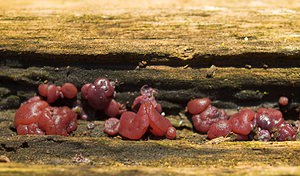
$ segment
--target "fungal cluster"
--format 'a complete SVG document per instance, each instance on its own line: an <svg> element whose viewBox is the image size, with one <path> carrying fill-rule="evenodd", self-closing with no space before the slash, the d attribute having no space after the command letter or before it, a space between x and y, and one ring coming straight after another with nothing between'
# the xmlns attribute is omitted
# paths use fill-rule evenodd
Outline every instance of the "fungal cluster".
<svg viewBox="0 0 300 176"><path fill-rule="evenodd" d="M133 111L127 111L122 114L119 120L115 118L110 118L105 121L105 125L104 132L109 135L115 135L120 134L122 137L133 140L137 140L140 139L148 132L156 137L165 137L169 139L176 139L176 129L172 125L168 119L161 115L162 109L160 104L156 102L154 95L156 91L152 88L146 85L141 88L141 95L135 98L132 107Z"/></svg>
<svg viewBox="0 0 300 176"><path fill-rule="evenodd" d="M57 86L54 84L43 84L39 85L38 90L39 96L35 96L30 99L26 102L22 104L15 114L14 126L16 127L17 133L23 135L27 134L48 135L61 135L66 136L77 129L77 114L71 110L68 106L50 106L54 103L60 99L64 101L75 99L77 95L77 89L72 83L66 83L61 86Z"/></svg>
<svg viewBox="0 0 300 176"><path fill-rule="evenodd" d="M94 82L83 85L81 89L81 101L77 101L77 89L72 83L66 83L60 87L53 84L43 84L39 85L38 90L39 95L32 98L20 106L15 115L15 125L18 134L25 135L25 134L50 135L67 135L76 130L77 126L77 118L85 120L91 120L96 119L99 114L103 113L109 118L105 123L104 128L104 132L109 135L114 135L119 134L123 137L132 140L136 140L140 139L148 132L154 136L159 137L165 137L171 139L176 139L176 130L172 125L168 119L161 115L162 110L161 106L155 99L154 95L156 90L147 86L141 87L141 95L134 100L132 107L133 111L127 111L124 105L118 102L114 99L116 95L114 83L105 78L97 78Z"/></svg>
<svg viewBox="0 0 300 176"><path fill-rule="evenodd" d="M287 123L283 118L282 113L278 110L271 108L259 108L256 113L252 110L245 108L234 114L230 117L229 119L224 110L220 110L215 107L211 105L211 100L207 98L200 98L189 101L187 105L188 112L192 114L192 119L195 130L201 133L207 133L209 139L213 139L222 136L234 135L235 140L251 140L268 141L272 139L277 141L296 140L296 131L293 126ZM280 100L279 103L282 103ZM287 103L283 103L285 105Z"/></svg>
<svg viewBox="0 0 300 176"><path fill-rule="evenodd" d="M86 120L91 120L97 118L96 116L97 112L101 112L105 113L108 117L115 117L121 114L126 111L125 106L121 104L114 100L114 99L116 95L114 83L109 81L107 78L99 78L94 81L94 83L89 83L82 86L81 91L81 96L82 100L79 106L81 110L80 111L80 118Z"/></svg>
<svg viewBox="0 0 300 176"><path fill-rule="evenodd" d="M215 107L211 105L211 100L208 98L202 98L200 99L196 99L189 101L187 105L188 110L192 115L193 113L192 119L194 126L195 130L201 133L207 133L212 125L221 120L225 120L228 118L226 112L223 110L218 109Z"/></svg>
<svg viewBox="0 0 300 176"><path fill-rule="evenodd" d="M50 98L50 103L53 99L51 92L50 94L47 94L47 101L43 100L42 97L36 96L33 97L26 102L22 104L15 114L14 125L16 129L18 134L23 135L29 134L44 135L61 135L66 136L77 129L77 114L70 109L70 108L66 106L58 107L52 106L47 102Z"/></svg>
<svg viewBox="0 0 300 176"><path fill-rule="evenodd" d="M59 98L64 99L64 98L68 99L72 99L76 97L78 92L76 87L72 84L70 83L66 83L61 86L57 86L54 84L49 84L51 85L45 84L40 84L38 88L38 92L40 96L44 98L49 103L53 103L59 99Z"/></svg>
<svg viewBox="0 0 300 176"><path fill-rule="evenodd" d="M155 99L156 90L146 85L140 89L140 95L135 98L131 107L132 111L127 110L124 105L116 101L115 83L110 81L106 78L98 78L92 83L85 84L81 88L81 99L77 101L78 93L77 88L71 83L66 83L61 86L50 84L41 84L38 88L38 96L34 96L20 106L15 115L14 125L18 134L23 135L29 134L44 135L61 135L66 136L77 129L77 119L88 120L99 119L99 114L105 115L107 119L104 123L104 133L110 136L121 135L124 139L137 140L148 137L176 139L176 130L168 119L162 114L162 107ZM292 140L296 139L296 131L293 126L285 121L280 111L272 108L259 108L255 113L252 109L245 108L229 117L224 110L219 109L212 105L210 98L198 98L189 101L187 105L188 112L192 115L192 122L195 130L200 133L207 134L209 139L213 139L222 136L233 136L235 140L255 140L264 141L275 140L279 141ZM279 105L283 107L288 104L288 99L282 96L279 100Z"/></svg>
<svg viewBox="0 0 300 176"><path fill-rule="evenodd" d="M126 110L122 105L114 100L115 92L113 84L107 78L99 78L92 84L85 84L81 89L82 101L77 101L78 89L71 83L66 83L61 86L58 86L54 84L40 84L38 87L38 96L34 96L26 102L22 104L16 112L15 115L14 125L18 134L24 135L29 134L44 135L62 135L66 136L77 129L77 120L78 114L81 119L92 119L98 111L102 111L110 117L119 115Z"/></svg>

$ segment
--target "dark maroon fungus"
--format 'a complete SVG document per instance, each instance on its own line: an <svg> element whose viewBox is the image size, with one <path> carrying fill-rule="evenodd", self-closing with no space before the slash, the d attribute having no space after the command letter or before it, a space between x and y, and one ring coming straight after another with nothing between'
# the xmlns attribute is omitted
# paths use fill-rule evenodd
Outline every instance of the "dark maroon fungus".
<svg viewBox="0 0 300 176"><path fill-rule="evenodd" d="M106 108L104 110L105 114L110 117L115 117L119 115L123 112L125 111L125 109L124 105L121 104L113 99L108 103L108 104Z"/></svg>
<svg viewBox="0 0 300 176"><path fill-rule="evenodd" d="M257 140L262 141L270 141L271 139L271 135L269 131L268 130L264 130L259 128L257 134Z"/></svg>
<svg viewBox="0 0 300 176"><path fill-rule="evenodd" d="M265 129L271 131L275 128L281 125L284 121L283 117L281 112L275 109L269 108L260 108L257 110L256 121L257 126L261 128L261 129Z"/></svg>
<svg viewBox="0 0 300 176"><path fill-rule="evenodd" d="M44 134L51 135L63 135L65 136L77 129L77 115L70 108L66 107L52 107L45 101L41 100L37 97L33 97L28 101L22 104L15 114L14 125L17 129L17 133L21 135L32 134L40 135Z"/></svg>
<svg viewBox="0 0 300 176"><path fill-rule="evenodd" d="M108 117L116 117L120 115L127 110L125 108L124 106L113 99L114 98L116 94L114 86L107 78L99 78L95 80L93 84L89 83L82 86L81 91L82 102L81 104L82 108L81 117L83 119L89 119L94 118L95 115L97 111L101 111L105 113Z"/></svg>
<svg viewBox="0 0 300 176"><path fill-rule="evenodd" d="M256 140L263 141L276 140L278 141L295 140L297 136L297 133L293 126L285 122L280 111L272 108L259 108L256 113L251 110L246 108L239 111L239 112L232 115L228 121L227 116L224 110L220 110L210 104L210 100L202 98L200 99L195 99L190 101L187 106L188 111L192 114L192 120L195 130L201 133L207 133L210 140L217 137L230 135L234 140Z"/></svg>
<svg viewBox="0 0 300 176"><path fill-rule="evenodd" d="M114 83L105 78L98 78L93 83L85 84L81 89L81 95L82 101L77 100L77 89L72 83L66 83L61 86L57 86L54 84L43 84L39 85L38 90L39 96L34 96L20 106L15 114L14 125L18 134L23 135L29 134L42 135L61 135L66 136L77 129L77 112L84 119L94 118L98 114L105 114L109 117L104 124L104 133L111 136L120 135L124 138L132 140L138 140L144 137L154 136L159 138L176 139L176 130L171 123L162 113L162 106L156 101L155 96L157 90L145 85L140 90L140 95L136 97L131 107L134 112L130 111L126 111L125 107L114 99L116 95ZM296 140L297 136L297 130L290 124L285 121L282 114L279 110L271 108L259 108L256 112L246 108L232 115L229 120L226 112L212 105L210 98L197 98L188 102L187 107L188 112L191 113L193 125L195 130L201 133L207 134L209 139L213 139L222 136L229 136L234 140L253 140L266 141L275 140L279 141ZM280 97L278 101L281 110L288 105L288 101L287 97ZM117 117L120 116L120 121Z"/></svg>
<svg viewBox="0 0 300 176"><path fill-rule="evenodd" d="M209 105L204 111L199 114L193 115L192 117L193 125L196 131L200 132L201 133L207 133L211 125L221 120L225 120L228 118L227 115L224 110L220 110L215 107L211 105Z"/></svg>
<svg viewBox="0 0 300 176"><path fill-rule="evenodd" d="M48 84L40 84L38 87L38 92L40 96L47 97L48 93Z"/></svg>
<svg viewBox="0 0 300 176"><path fill-rule="evenodd" d="M112 85L108 79L104 78L99 78L95 80L93 84L90 84L84 85L82 89L87 89L87 91L83 91L82 93L82 97L86 98L86 99L91 106L95 109L100 110L104 110L109 103L114 97L115 90L113 85Z"/></svg>
<svg viewBox="0 0 300 176"><path fill-rule="evenodd" d="M58 88L56 85L52 84L50 84L47 89L47 102L49 103L53 103L60 97L61 87L58 86Z"/></svg>
<svg viewBox="0 0 300 176"><path fill-rule="evenodd" d="M294 140L296 140L296 130L289 124L285 122L286 123L283 123L277 128L275 133L274 134L275 139L279 141Z"/></svg>
<svg viewBox="0 0 300 176"><path fill-rule="evenodd" d="M89 83L84 85L81 87L81 95L82 99L87 100L88 98L88 91L89 89L92 85L93 84Z"/></svg>

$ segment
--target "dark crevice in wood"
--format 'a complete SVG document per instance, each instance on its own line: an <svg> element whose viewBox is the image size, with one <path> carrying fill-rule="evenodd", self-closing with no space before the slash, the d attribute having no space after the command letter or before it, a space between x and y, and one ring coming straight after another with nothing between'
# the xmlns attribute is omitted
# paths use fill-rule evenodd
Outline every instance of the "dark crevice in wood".
<svg viewBox="0 0 300 176"><path fill-rule="evenodd" d="M71 66L85 68L127 70L135 69L141 61L146 61L147 65L161 65L175 67L181 67L187 65L192 68L208 68L213 65L220 67L234 67L241 68L245 67L249 68L281 68L300 67L300 54L296 53L287 54L281 53L264 53L266 52L245 53L237 55L194 55L192 59L185 60L165 54L159 53L148 53L144 54L136 53L111 53L98 55L62 54L37 53L33 52L19 52L4 50L0 50L0 65L5 66L25 68L32 66L52 66L56 67L65 66Z"/></svg>

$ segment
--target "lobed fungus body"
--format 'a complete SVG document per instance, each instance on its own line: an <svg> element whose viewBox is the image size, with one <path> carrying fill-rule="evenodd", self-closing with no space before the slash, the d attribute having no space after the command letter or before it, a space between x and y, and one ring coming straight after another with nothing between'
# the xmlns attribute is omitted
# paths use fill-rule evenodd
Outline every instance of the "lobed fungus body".
<svg viewBox="0 0 300 176"><path fill-rule="evenodd" d="M170 129L172 125L168 119L163 116L159 113L151 102L145 102L141 104L141 105L138 112L136 113L128 111L128 112L123 113L120 119L120 127L119 134L124 137L132 140L136 140L141 138L148 130L153 135L157 137L166 137L170 139L175 139L176 137L176 130L174 127Z"/></svg>
<svg viewBox="0 0 300 176"><path fill-rule="evenodd" d="M209 105L210 107L211 101L209 98L197 98L199 99L195 99L188 102L187 107L189 112L194 115L202 113L202 112L208 108Z"/></svg>
<svg viewBox="0 0 300 176"><path fill-rule="evenodd" d="M120 125L118 133L124 138L132 140L136 140L140 139L148 132L154 136L159 137L165 137L169 139L176 139L176 129L172 125L169 120L160 114L161 110L161 105L157 103L153 95L154 89L148 86L143 86L141 89L141 95L137 97L133 103L132 107L135 112L138 107L137 113L130 111L125 112L121 115L119 123ZM104 132L111 136L111 133L106 132L106 125L104 131Z"/></svg>
<svg viewBox="0 0 300 176"><path fill-rule="evenodd" d="M228 120L221 120L211 125L210 128L207 133L208 134L208 138L211 139L212 139L223 136L224 137L228 135L231 131L230 125Z"/></svg>
<svg viewBox="0 0 300 176"><path fill-rule="evenodd" d="M52 103L56 102L59 98L63 98L72 99L76 97L78 92L76 87L71 83L66 83L62 86L57 86L54 84L40 84L38 87L38 92L41 97L45 98L47 102L51 104Z"/></svg>
<svg viewBox="0 0 300 176"><path fill-rule="evenodd" d="M219 109L214 106L210 105L211 101L209 98L202 98L198 99L195 99L188 102L187 107L188 111L192 114L193 114L192 119L195 130L201 133L207 133L211 125L221 120L225 120L227 119L227 115L225 111Z"/></svg>
<svg viewBox="0 0 300 176"><path fill-rule="evenodd" d="M18 134L22 135L31 134L40 134L38 135L44 134L44 131L43 131L39 128L38 123L40 116L41 116L44 109L50 105L45 101L43 101L39 100L39 101L31 99L31 101L29 101L21 105L20 108L16 111L14 119L14 125L16 129Z"/></svg>
<svg viewBox="0 0 300 176"><path fill-rule="evenodd" d="M261 128L261 129L265 129L271 131L275 128L281 125L284 121L283 116L282 118L282 113L278 110L270 108L259 108L257 111L256 118L256 122L257 126Z"/></svg>
<svg viewBox="0 0 300 176"><path fill-rule="evenodd" d="M281 141L292 140L296 140L296 130L289 124L285 122L286 123L282 123L277 129L274 136L275 136L276 140Z"/></svg>
<svg viewBox="0 0 300 176"><path fill-rule="evenodd" d="M135 98L134 103L133 101L132 109L137 112L142 104L146 102L151 102L151 103L158 112L160 113L162 112L162 108L160 104L155 100L155 96L154 96L157 92L156 90L151 87L147 85L145 85L141 87L140 92L141 95Z"/></svg>
<svg viewBox="0 0 300 176"><path fill-rule="evenodd" d="M176 139L176 130L167 118L162 115L162 108L155 98L156 90L146 85L140 89L141 96L136 97L131 107L133 111L126 111L125 107L114 99L116 95L114 83L105 78L98 78L92 83L85 84L81 89L81 95L82 101L75 101L78 93L77 89L72 83L66 83L61 86L57 86L53 84L43 84L39 85L38 90L39 96L34 96L26 102L22 104L15 114L15 119L14 124L18 134L24 135L28 134L45 135L61 135L66 136L77 129L77 113L79 113L83 119L88 119L96 114L100 111L104 113L109 117L104 124L104 133L113 136L118 134L127 139L134 140L138 140L147 135L163 138ZM264 141L275 140L279 141L296 140L297 136L297 132L293 126L284 120L281 111L273 108L259 108L256 113L253 111L245 108L234 114L229 119L225 111L212 106L210 98L198 98L188 102L187 107L188 112L192 114L192 121L195 130L201 133L207 133L209 139L213 139L222 136L235 136L234 140L255 140ZM288 97L280 97L278 102L282 111L288 103ZM64 104L56 107L58 99L67 100L71 100L72 105L68 107ZM120 116L120 120L115 117ZM71 111L70 107L74 108Z"/></svg>
<svg viewBox="0 0 300 176"><path fill-rule="evenodd" d="M93 84L90 84L84 85L82 89L87 89L87 90L82 92L82 97L86 98L86 99L88 102L94 109L101 110L105 109L113 98L115 91L113 86L108 79L104 78L99 78L95 80Z"/></svg>
<svg viewBox="0 0 300 176"><path fill-rule="evenodd" d="M99 78L95 80L93 84L89 83L82 86L81 91L81 96L83 101L81 105L82 107L82 111L81 115L82 119L89 119L94 118L95 115L97 111L101 111L105 113L108 117L116 117L120 115L124 112L126 111L125 106L121 104L114 100L114 98L116 94L114 86L107 78Z"/></svg>
<svg viewBox="0 0 300 176"><path fill-rule="evenodd" d="M59 135L66 136L77 129L77 114L73 112L70 108L66 107L55 107L47 106L42 112L40 118L39 116L38 124L39 128L47 135Z"/></svg>
<svg viewBox="0 0 300 176"><path fill-rule="evenodd" d="M29 101L22 104L15 114L14 123L15 129L16 127L18 135L24 135L29 134L34 135L44 135L42 134L51 135L61 135L66 136L77 129L77 115L70 108L66 107L52 107L45 101L41 100L36 97L32 97Z"/></svg>
<svg viewBox="0 0 300 176"><path fill-rule="evenodd" d="M234 114L227 121L227 116L224 110L220 110L210 104L210 100L206 98L199 99L195 99L188 102L187 106L188 112L192 113L192 120L195 130L201 133L207 133L209 139L213 139L217 137L230 135L236 140L247 140L252 139L261 141L278 140L276 141L296 140L297 135L295 130L293 126L284 121L282 114L279 110L272 108L259 108L256 113L249 109L245 108ZM281 97L281 106L288 104L287 99Z"/></svg>
<svg viewBox="0 0 300 176"><path fill-rule="evenodd" d="M66 98L68 99L72 99L76 97L78 92L77 88L71 83L65 83L61 88L62 95Z"/></svg>
<svg viewBox="0 0 300 176"><path fill-rule="evenodd" d="M249 109L242 109L241 111L237 113L232 115L229 120L229 123L232 131L237 134L242 135L249 135L253 127L253 125L252 123L255 117L255 112Z"/></svg>
<svg viewBox="0 0 300 176"><path fill-rule="evenodd" d="M148 129L149 125L149 119L145 113L145 112L143 108L145 107L141 106L139 111L137 113L129 111L123 113L120 119L120 123L119 134L124 137L128 139L135 140L141 139Z"/></svg>

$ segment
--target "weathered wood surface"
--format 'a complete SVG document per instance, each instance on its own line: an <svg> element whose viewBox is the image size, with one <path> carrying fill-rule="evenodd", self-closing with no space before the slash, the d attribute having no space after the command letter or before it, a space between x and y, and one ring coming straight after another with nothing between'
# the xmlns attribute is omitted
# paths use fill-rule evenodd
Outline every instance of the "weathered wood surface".
<svg viewBox="0 0 300 176"><path fill-rule="evenodd" d="M259 106L275 107L279 96L284 95L289 97L292 104L290 118L297 119L299 115L300 61L300 3L295 0L268 0L248 1L226 0L168 0L160 1L132 0L128 1L116 0L65 1L55 0L41 1L37 0L9 1L1 0L0 6L0 155L6 155L12 162L0 164L0 175L97 175L101 174L106 175L200 175L300 175L299 141L293 142L222 142L214 145L208 142L205 135L200 135L192 131L192 126L184 110L186 102L191 98L209 96L217 107L225 108L229 114L244 106L250 106L254 109ZM88 122L80 121L78 131L70 137L32 137L17 136L13 128L13 114L20 103L35 93L37 85L43 82L57 83L72 82L79 88L85 83L90 82L100 76L105 76L112 80L119 80L116 89L119 93L117 99L122 102L131 102L142 85L148 84L159 90L158 99L162 104L167 116L178 129L178 139L174 141L166 140L126 141L117 137L109 139L102 131L104 121L97 121L95 130L87 130L86 126ZM90 163L77 163L72 161L76 155L80 154L89 159ZM141 60L146 62L145 68L135 69ZM216 64L216 69L207 68Z"/></svg>
<svg viewBox="0 0 300 176"><path fill-rule="evenodd" d="M58 0L40 1L36 0L16 1L6 1L2 0L0 4L0 51L2 60L8 57L16 58L22 61L43 59L45 61L57 58L61 60L69 60L70 63L82 60L93 62L116 64L135 63L142 60L147 60L151 63L159 63L173 65L181 65L188 64L198 66L209 66L213 64L229 66L243 66L248 63L260 68L264 63L274 67L283 66L299 66L300 26L300 3L295 0L274 1L264 0L255 1L217 0L205 1L207 0L193 1L176 0L152 1L140 0L123 1L119 0L113 1L108 0L98 1L93 0L87 1L62 1Z"/></svg>
<svg viewBox="0 0 300 176"><path fill-rule="evenodd" d="M187 129L179 130L177 140L171 140L164 139L162 140L150 139L138 141L133 141L123 140L119 137L109 138L103 132L103 121L95 121L95 129L87 129L88 122L84 121L80 121L78 130L70 137L50 136L17 136L15 132L11 130L13 111L2 111L0 115L0 154L10 158L11 163L6 163L0 164L0 175L64 175L68 174L73 175L98 175L100 174L109 175L197 175L201 174L210 175L300 175L300 157L299 153L300 149L300 141L288 142L231 142L219 140L214 142L206 140L206 136L195 133ZM87 160L78 160L78 155L81 156Z"/></svg>
<svg viewBox="0 0 300 176"><path fill-rule="evenodd" d="M104 167L84 166L65 166L57 165L59 166L47 165L35 165L30 167L24 164L0 164L0 173L10 176L10 175L19 176L34 176L39 175L52 176L75 175L73 176L82 175L88 175L93 176L104 175L102 176L111 175L120 175L124 176L141 175L158 175L162 176L179 175L206 175L208 176L219 175L223 176L228 175L234 176L251 175L273 176L288 175L299 175L300 169L299 167L287 166L270 167L268 166L251 166L247 165L232 167L198 167L157 167L131 166Z"/></svg>

